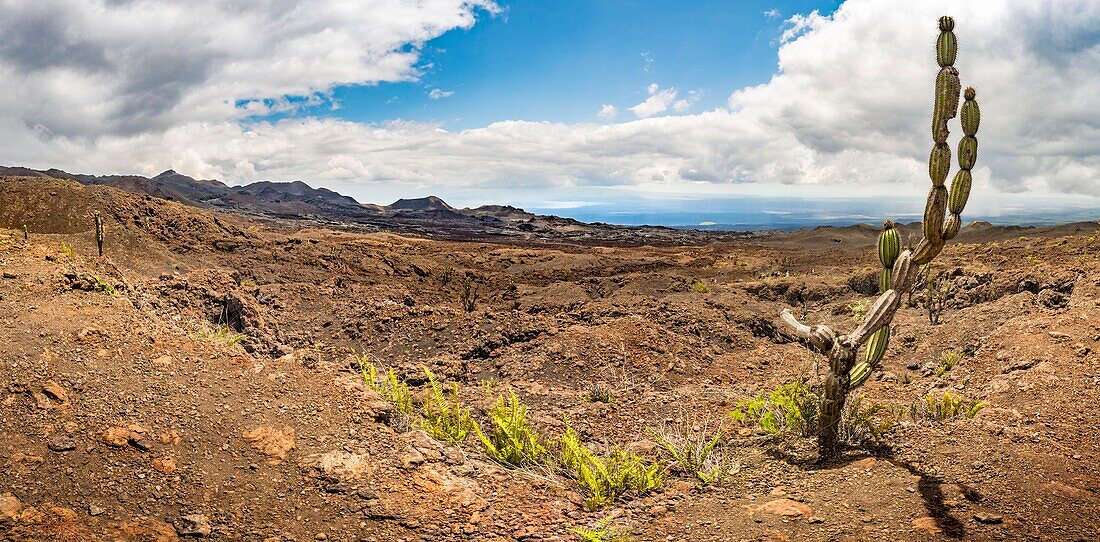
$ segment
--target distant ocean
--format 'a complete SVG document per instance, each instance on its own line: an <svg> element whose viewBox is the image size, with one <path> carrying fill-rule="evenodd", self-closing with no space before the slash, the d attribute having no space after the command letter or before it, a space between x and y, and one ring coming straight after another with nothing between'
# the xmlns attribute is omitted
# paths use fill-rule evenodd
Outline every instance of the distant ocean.
<svg viewBox="0 0 1100 542"><path fill-rule="evenodd" d="M745 197L747 198L676 201L629 200L618 202L600 203L563 208L526 208L532 212L572 218L585 222L599 222L621 225L644 225L713 230L788 230L826 225L841 226L863 223L878 226L887 218L900 222L920 221L923 213L923 201L914 201L910 204L888 199L802 199L767 197ZM964 222L985 221L999 225L1038 226L1100 220L1100 198L1060 198L1032 199L1021 203L1010 196L986 202L963 214Z"/></svg>

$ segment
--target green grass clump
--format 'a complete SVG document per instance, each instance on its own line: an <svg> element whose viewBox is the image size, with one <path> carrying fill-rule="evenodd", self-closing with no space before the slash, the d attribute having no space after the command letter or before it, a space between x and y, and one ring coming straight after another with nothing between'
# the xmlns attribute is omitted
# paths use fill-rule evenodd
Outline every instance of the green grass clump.
<svg viewBox="0 0 1100 542"><path fill-rule="evenodd" d="M932 393L925 396L923 400L911 406L909 410L910 416L915 419L923 418L925 419L940 420L964 417L969 419L974 417L987 405L983 402L974 400L967 400L945 391L942 396Z"/></svg>
<svg viewBox="0 0 1100 542"><path fill-rule="evenodd" d="M376 392L392 405L397 414L407 420L414 414L411 391L406 383L398 377L396 371L390 367L380 379L375 365L369 362L369 357L365 354L356 358L359 363L364 384L370 389Z"/></svg>
<svg viewBox="0 0 1100 542"><path fill-rule="evenodd" d="M664 476L664 466L658 462L647 462L635 454L619 450L612 451L608 456L597 456L582 443L574 430L567 426L565 434L561 437L558 460L562 471L578 485L587 509L593 512L610 504L628 491L644 494L661 486Z"/></svg>
<svg viewBox="0 0 1100 542"><path fill-rule="evenodd" d="M696 432L689 423L683 422L678 426L665 428L661 430L649 430L662 452L669 457L676 468L683 473L694 478L700 486L719 484L734 471L734 464L721 454L720 446L725 435L724 428L720 427L712 435L706 426Z"/></svg>
<svg viewBox="0 0 1100 542"><path fill-rule="evenodd" d="M861 319L866 313L870 307L872 301L868 300L862 300L853 304L847 304L846 308L855 319Z"/></svg>
<svg viewBox="0 0 1100 542"><path fill-rule="evenodd" d="M847 398L842 415L839 436L841 441L858 446L871 442L881 441L887 432L895 425L899 417L895 409L886 404L870 402L864 406L864 395L854 395Z"/></svg>
<svg viewBox="0 0 1100 542"><path fill-rule="evenodd" d="M463 442L469 434L476 432L477 426L476 422L472 419L469 408L463 406L458 394L458 386L455 382L450 389L446 389L438 383L433 373L424 367L430 391L421 408L422 417L418 425L429 435L437 440L449 442Z"/></svg>
<svg viewBox="0 0 1100 542"><path fill-rule="evenodd" d="M601 520L591 528L574 527L570 531L577 536L577 542L627 542L631 539L628 533L624 530L613 525L611 516Z"/></svg>
<svg viewBox="0 0 1100 542"><path fill-rule="evenodd" d="M194 336L204 341L216 343L223 345L227 347L231 347L239 343L247 337L247 334L237 332L228 326L222 325L211 327L204 323L201 328L196 332Z"/></svg>
<svg viewBox="0 0 1100 542"><path fill-rule="evenodd" d="M74 251L71 244L66 242L61 242L59 247L61 254L70 259L72 259L74 255Z"/></svg>
<svg viewBox="0 0 1100 542"><path fill-rule="evenodd" d="M498 396L488 414L493 427L487 435L479 426L475 426L475 431L484 448L486 455L492 459L503 464L520 467L542 464L546 460L547 453L542 437L531 425L527 417L527 408L513 390L509 390L508 396Z"/></svg>
<svg viewBox="0 0 1100 542"><path fill-rule="evenodd" d="M736 422L746 426L757 426L766 433L773 434L788 432L807 437L815 434L817 418L818 398L804 382L792 382L784 385L769 393L761 393L752 399L740 402L730 415Z"/></svg>
<svg viewBox="0 0 1100 542"><path fill-rule="evenodd" d="M697 293L708 293L710 290L706 284L702 282L695 282L692 286L692 290Z"/></svg>

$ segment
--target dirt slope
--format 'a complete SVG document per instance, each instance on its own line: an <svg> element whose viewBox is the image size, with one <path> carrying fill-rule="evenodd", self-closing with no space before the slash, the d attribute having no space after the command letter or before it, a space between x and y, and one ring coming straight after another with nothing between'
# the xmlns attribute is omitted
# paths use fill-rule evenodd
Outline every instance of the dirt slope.
<svg viewBox="0 0 1100 542"><path fill-rule="evenodd" d="M572 540L570 529L608 517L639 540L1094 540L1100 537L1100 409L1100 262L1100 241L1088 230L949 246L937 267L950 272L955 290L939 326L930 326L921 307L902 309L884 368L865 386L866 400L905 405L929 392L946 390L990 404L975 419L899 423L874 452L853 449L837 461L816 464L809 439L778 439L732 426L721 446L738 467L726 485L699 487L674 471L655 494L631 496L601 512L586 512L571 481L539 471L511 470L487 460L474 441L447 445L392 424L392 406L364 388L352 355L364 352L420 387L425 366L446 382L460 383L462 396L482 422L490 401L481 382L517 389L538 428L551 439L569 422L596 450L621 446L656 456L651 429L677 423L717 426L738 401L808 373L816 357L776 329L778 311L789 306L844 330L855 324L846 306L868 298L874 261L864 247L846 246L815 252L788 245L713 244L694 247L553 247L441 241L320 229L282 229L102 187L0 181L0 222L0 375L0 540L174 540L182 536L234 540ZM87 215L98 207L108 217L106 257L97 258ZM946 348L969 353L941 376L934 369ZM478 289L475 311L464 312L459 299L467 276ZM585 400L596 385L611 391L610 404ZM229 322L240 341L211 333L215 322Z"/></svg>

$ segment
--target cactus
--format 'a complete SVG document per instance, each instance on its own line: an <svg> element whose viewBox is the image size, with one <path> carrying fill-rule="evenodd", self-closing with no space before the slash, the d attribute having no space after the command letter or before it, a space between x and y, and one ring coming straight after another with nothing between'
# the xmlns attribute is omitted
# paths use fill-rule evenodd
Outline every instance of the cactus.
<svg viewBox="0 0 1100 542"><path fill-rule="evenodd" d="M29 242L29 233L28 228L26 224L23 224L24 242L25 243Z"/></svg>
<svg viewBox="0 0 1100 542"><path fill-rule="evenodd" d="M97 209L94 214L96 241L98 249L98 253L101 258L103 255L104 231L102 218L100 213Z"/></svg>
<svg viewBox="0 0 1100 542"><path fill-rule="evenodd" d="M920 266L925 266L941 252L947 241L955 237L961 228L961 214L970 195L973 168L977 157L977 132L980 121L980 113L973 87L961 93L959 74L954 64L958 53L953 18L945 16L939 19L940 32L935 49L939 71L936 77L931 131L933 144L929 159L929 175L932 186L927 199L923 225L923 239L915 246L901 250L898 232L888 220L878 240L877 251L883 270L880 276L880 294L858 327L847 334L839 335L826 325L804 325L788 309L782 312L781 319L800 338L828 356L828 364L820 401L817 433L821 456L826 459L836 453L840 420L849 391L867 380L882 358L889 344L890 324L901 303L901 295L912 293L920 274ZM949 190L945 185L951 169L951 147L946 143L950 133L947 123L959 114L964 134L957 148L957 160L960 170L953 179ZM856 364L857 352L866 343L865 359ZM960 110L960 93L965 100Z"/></svg>

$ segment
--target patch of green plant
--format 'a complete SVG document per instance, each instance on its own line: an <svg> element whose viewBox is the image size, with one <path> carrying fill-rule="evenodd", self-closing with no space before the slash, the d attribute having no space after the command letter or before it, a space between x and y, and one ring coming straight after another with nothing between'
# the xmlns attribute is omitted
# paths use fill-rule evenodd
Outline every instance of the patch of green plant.
<svg viewBox="0 0 1100 542"><path fill-rule="evenodd" d="M374 364L369 361L369 356L364 354L356 358L359 363L364 384L367 388L376 392L392 405L395 412L406 420L410 419L414 412L411 391L406 383L398 377L396 371L392 368L387 369L384 375L380 376Z"/></svg>
<svg viewBox="0 0 1100 542"><path fill-rule="evenodd" d="M695 282L692 286L692 290L697 293L708 293L710 290L706 284L702 282Z"/></svg>
<svg viewBox="0 0 1100 542"><path fill-rule="evenodd" d="M558 461L562 471L578 485L587 509L593 512L610 504L628 491L633 491L640 495L647 493L661 486L664 476L664 466L659 462L652 462L644 460L637 455L620 450L615 450L605 456L596 455L583 444L574 430L567 425L565 433L560 439L560 447Z"/></svg>
<svg viewBox="0 0 1100 542"><path fill-rule="evenodd" d="M70 259L72 259L74 255L74 251L72 245L66 242L61 242L59 247L61 254Z"/></svg>
<svg viewBox="0 0 1100 542"><path fill-rule="evenodd" d="M879 442L896 423L899 417L898 413L888 405L880 403L869 402L864 406L864 396L861 394L848 397L842 414L838 437L842 441L858 446L871 442Z"/></svg>
<svg viewBox="0 0 1100 542"><path fill-rule="evenodd" d="M116 296L116 288L111 284L99 276L97 275L91 275L90 278L93 283L93 287L95 291L112 297Z"/></svg>
<svg viewBox="0 0 1100 542"><path fill-rule="evenodd" d="M679 471L694 478L699 485L704 486L722 483L735 469L733 463L721 453L720 447L725 435L724 428L720 427L712 434L705 425L698 431L685 421L676 426L650 431L660 450L671 459L672 463Z"/></svg>
<svg viewBox="0 0 1100 542"><path fill-rule="evenodd" d="M1032 254L1028 254L1030 255L1025 256L1024 260L1031 264L1038 264L1042 263L1042 259Z"/></svg>
<svg viewBox="0 0 1100 542"><path fill-rule="evenodd" d="M457 383L453 383L451 388L447 389L437 382L434 374L428 369L424 367L424 372L428 379L429 393L422 405L421 410L422 417L417 424L434 439L449 442L460 442L465 440L468 435L475 432L477 424L472 418L469 409L463 406L459 396Z"/></svg>
<svg viewBox="0 0 1100 542"><path fill-rule="evenodd" d="M944 392L942 396L934 393L928 394L920 401L910 406L909 411L910 416L915 419L923 419L942 420L956 418L974 418L987 404L983 402L974 400L967 400L961 397L953 395L949 392Z"/></svg>
<svg viewBox="0 0 1100 542"><path fill-rule="evenodd" d="M627 531L612 524L612 518L608 517L601 520L591 528L574 527L569 530L576 535L578 542L629 542L631 539Z"/></svg>
<svg viewBox="0 0 1100 542"><path fill-rule="evenodd" d="M796 381L783 385L769 393L761 393L752 399L740 402L730 414L735 421L747 427L755 426L769 434L774 434L787 432L806 437L814 435L817 424L818 398L805 383Z"/></svg>
<svg viewBox="0 0 1100 542"><path fill-rule="evenodd" d="M246 334L237 332L228 326L224 325L220 325L212 327L204 324L196 334L199 339L220 344L229 347L236 345L246 338Z"/></svg>
<svg viewBox="0 0 1100 542"><path fill-rule="evenodd" d="M942 376L952 369L962 360L963 356L962 354L954 350L949 350L944 351L941 355L941 359L936 372L936 376Z"/></svg>
<svg viewBox="0 0 1100 542"><path fill-rule="evenodd" d="M863 317L869 309L871 304L871 300L862 300L858 302L846 304L846 309L855 319L859 319Z"/></svg>
<svg viewBox="0 0 1100 542"><path fill-rule="evenodd" d="M488 414L491 424L488 435L478 426L473 427L483 447L487 456L500 463L520 467L545 463L547 452L541 436L532 426L527 417L527 407L518 397L514 390L509 390L507 396L498 396Z"/></svg>

